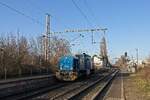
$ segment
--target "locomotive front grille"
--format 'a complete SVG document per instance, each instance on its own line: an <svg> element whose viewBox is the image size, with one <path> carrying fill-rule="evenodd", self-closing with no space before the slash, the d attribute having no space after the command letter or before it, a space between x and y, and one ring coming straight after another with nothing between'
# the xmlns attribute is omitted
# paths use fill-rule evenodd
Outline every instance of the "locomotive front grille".
<svg viewBox="0 0 150 100"><path fill-rule="evenodd" d="M61 79L65 81L72 81L76 79L77 79L77 72L71 72L62 71L58 72L60 74L56 76L58 77L57 78Z"/></svg>

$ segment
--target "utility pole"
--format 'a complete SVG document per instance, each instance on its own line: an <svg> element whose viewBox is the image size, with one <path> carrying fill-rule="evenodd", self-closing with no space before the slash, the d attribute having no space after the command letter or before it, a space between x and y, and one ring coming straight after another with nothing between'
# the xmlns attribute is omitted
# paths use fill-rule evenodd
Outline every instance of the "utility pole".
<svg viewBox="0 0 150 100"><path fill-rule="evenodd" d="M136 53L137 63L137 67L138 65L138 48L136 48Z"/></svg>
<svg viewBox="0 0 150 100"><path fill-rule="evenodd" d="M44 35L45 35L44 38L44 59L47 61L49 58L48 54L49 52L49 38L48 37L50 33L50 15L48 14L46 14L46 31Z"/></svg>

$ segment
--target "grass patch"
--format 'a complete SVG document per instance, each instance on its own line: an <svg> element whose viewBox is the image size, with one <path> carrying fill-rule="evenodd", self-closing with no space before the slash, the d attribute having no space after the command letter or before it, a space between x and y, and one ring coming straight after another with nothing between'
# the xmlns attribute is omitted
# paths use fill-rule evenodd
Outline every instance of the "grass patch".
<svg viewBox="0 0 150 100"><path fill-rule="evenodd" d="M134 81L136 81L136 84L138 88L139 89L143 92L150 93L150 82L145 79L139 78L138 78Z"/></svg>
<svg viewBox="0 0 150 100"><path fill-rule="evenodd" d="M150 94L150 68L145 68L142 70L138 73L137 72L137 76L140 76L133 79L135 79L135 83L137 84L135 84L140 91L147 94L146 95L148 94L149 96Z"/></svg>

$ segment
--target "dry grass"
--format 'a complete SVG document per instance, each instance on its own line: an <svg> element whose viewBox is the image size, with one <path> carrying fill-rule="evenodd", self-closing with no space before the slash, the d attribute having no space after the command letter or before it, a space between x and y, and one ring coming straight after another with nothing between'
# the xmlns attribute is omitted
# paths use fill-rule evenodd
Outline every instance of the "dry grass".
<svg viewBox="0 0 150 100"><path fill-rule="evenodd" d="M147 94L147 95L150 94L150 68L146 67L148 68L145 68L138 72L140 73L136 74L140 77L135 78L136 84L137 86L140 90L141 91Z"/></svg>
<svg viewBox="0 0 150 100"><path fill-rule="evenodd" d="M125 94L126 100L150 100L150 67L148 68L149 67L142 69L135 74L133 74L128 77L124 78L124 84Z"/></svg>

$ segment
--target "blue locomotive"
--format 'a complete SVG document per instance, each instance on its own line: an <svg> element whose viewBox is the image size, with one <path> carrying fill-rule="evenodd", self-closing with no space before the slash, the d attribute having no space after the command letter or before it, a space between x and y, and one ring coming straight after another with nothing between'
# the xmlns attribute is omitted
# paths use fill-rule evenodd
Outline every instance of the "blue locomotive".
<svg viewBox="0 0 150 100"><path fill-rule="evenodd" d="M64 56L60 58L58 65L58 71L56 73L56 77L60 80L69 81L73 81L77 79L79 77L84 76L82 75L87 75L91 74L94 70L94 69L92 65L92 61L91 56L88 55L84 53L82 54L78 54L74 56Z"/></svg>

